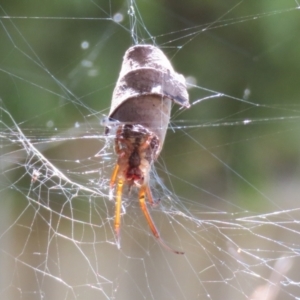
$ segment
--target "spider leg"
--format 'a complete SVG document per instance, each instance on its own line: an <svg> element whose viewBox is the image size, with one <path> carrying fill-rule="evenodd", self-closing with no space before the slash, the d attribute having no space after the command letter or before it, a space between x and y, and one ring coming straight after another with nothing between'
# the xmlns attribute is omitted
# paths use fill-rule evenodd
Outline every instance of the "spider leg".
<svg viewBox="0 0 300 300"><path fill-rule="evenodd" d="M117 243L119 249L120 247L120 234L121 216L121 212L122 196L122 192L124 181L121 179L118 180L116 196L115 211L115 217L114 226L117 239Z"/></svg>
<svg viewBox="0 0 300 300"><path fill-rule="evenodd" d="M155 207L159 205L160 199L154 200L152 194L151 190L150 189L149 185L146 185L145 191L148 201L152 207Z"/></svg>
<svg viewBox="0 0 300 300"><path fill-rule="evenodd" d="M112 200L113 198L113 191L115 183L119 169L119 165L118 162L115 166L115 167L110 180L110 184L109 199Z"/></svg>
<svg viewBox="0 0 300 300"><path fill-rule="evenodd" d="M163 247L172 252L176 254L184 254L184 252L178 251L171 248L162 240L156 227L151 217L146 204L145 200L145 196L147 193L147 189L151 190L146 186L145 185L141 187L139 191L139 201L142 212L143 212L149 226L153 234L159 241L162 245ZM149 202L151 203L151 199ZM153 203L153 198L152 201Z"/></svg>
<svg viewBox="0 0 300 300"><path fill-rule="evenodd" d="M140 144L140 149L143 150L145 150L150 144L153 137L153 135L149 135L146 140L141 146Z"/></svg>

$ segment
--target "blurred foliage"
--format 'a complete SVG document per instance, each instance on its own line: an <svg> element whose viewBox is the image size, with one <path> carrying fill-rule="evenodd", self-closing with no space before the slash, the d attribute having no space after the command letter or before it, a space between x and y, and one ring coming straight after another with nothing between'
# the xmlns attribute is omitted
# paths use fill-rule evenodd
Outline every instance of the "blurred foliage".
<svg viewBox="0 0 300 300"><path fill-rule="evenodd" d="M262 105L258 107L225 96L200 103L172 118L172 128L169 132L161 158L174 178L168 180L165 173L158 170L168 186L172 186L180 196L206 203L211 198L220 204L215 196L224 197L252 210L261 195L256 191L279 185L280 180L299 174L299 133L297 121L288 118L298 117L300 43L299 38L300 25L299 14L294 1L279 0L247 1L193 1L149 1L137 0L135 8L136 34L140 43L155 43L165 52L178 72L196 78L198 86L241 99L247 89L251 92L248 101ZM72 1L66 0L41 2L29 1L8 1L2 5L1 15L12 18L1 18L0 75L0 96L5 106L22 128L38 129L45 128L49 120L53 121L55 127L62 131L74 126L75 122L87 122L86 116L93 110L99 113L99 119L108 112L113 88L117 79L124 53L134 42L131 33L130 17L127 13L129 9L129 1ZM201 89L190 89L191 102L211 94ZM124 20L119 24L111 19L115 13L123 13ZM80 44L86 40L90 47L84 50ZM253 120L252 124L242 125L244 118ZM103 129L96 123L91 125L102 133ZM238 124L230 126L221 125L223 122ZM193 128L181 130L179 126L189 126ZM210 196L201 190L209 191L214 196Z"/></svg>

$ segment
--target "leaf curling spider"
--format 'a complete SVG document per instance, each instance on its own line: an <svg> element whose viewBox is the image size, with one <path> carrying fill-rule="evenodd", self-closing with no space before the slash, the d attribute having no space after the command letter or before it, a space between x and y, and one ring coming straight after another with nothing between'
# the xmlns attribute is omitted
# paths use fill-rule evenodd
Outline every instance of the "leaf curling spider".
<svg viewBox="0 0 300 300"><path fill-rule="evenodd" d="M115 144L115 150L118 157L110 182L110 195L112 195L115 184L117 180L116 196L115 215L114 227L117 239L118 247L120 247L120 237L121 215L122 195L124 183L128 185L130 190L134 186L138 187L139 191L138 195L140 207L153 234L163 247L176 254L184 254L184 252L178 251L171 248L162 240L149 212L145 200L146 196L151 206L157 205L158 201L154 200L149 186L149 173L152 165L159 153L159 139L156 134L155 134L141 125L133 125L125 124L119 126L116 133Z"/></svg>
<svg viewBox="0 0 300 300"><path fill-rule="evenodd" d="M153 234L162 245L168 250L178 254L183 254L183 252L171 249L161 238L148 210L146 202L146 198L151 206L155 206L159 201L154 201L149 186L149 172L154 161L161 151L170 119L171 107L173 102L183 107L190 107L188 94L184 76L175 72L170 62L161 50L152 45L134 45L125 52L119 77L113 92L111 106L106 125L105 134L109 133L111 125L116 128L115 147L118 159L110 181L110 196L112 197L115 184L117 182L116 192L115 227L118 245L120 248L120 228L123 184L127 184L130 188L135 185L139 190L139 201L141 209Z"/></svg>

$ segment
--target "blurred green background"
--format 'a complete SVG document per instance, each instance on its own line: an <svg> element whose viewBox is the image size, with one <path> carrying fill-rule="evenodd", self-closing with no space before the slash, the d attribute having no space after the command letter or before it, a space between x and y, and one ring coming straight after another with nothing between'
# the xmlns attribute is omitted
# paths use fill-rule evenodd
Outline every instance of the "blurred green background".
<svg viewBox="0 0 300 300"><path fill-rule="evenodd" d="M259 1L253 2L189 1L188 5L180 2L138 1L136 8L136 34L140 43L157 43L170 59L178 72L195 78L200 88L190 90L191 102L211 94L201 90L201 86L242 100L246 90L251 91L247 100L263 106L258 107L223 97L197 104L174 119L172 124L175 131L170 130L163 155L170 172L177 174L186 181L209 190L215 195L215 185L224 192L236 179L224 164L229 164L233 169L259 189L265 183L271 183L283 174L282 169L287 171L286 176L298 170L299 161L298 157L297 120L290 117L298 117L299 77L299 48L298 35L300 24L294 1ZM17 122L25 122L23 126L45 128L47 119L51 120L60 131L69 128L76 122L85 122L90 110L107 114L112 93L120 69L123 53L134 43L130 31L130 21L127 14L129 5L123 1L101 1L97 2L81 1L63 1L38 5L33 1L17 4L13 1L2 6L2 15L27 18L2 18L1 43L1 99ZM224 121L237 122L237 126L201 127ZM117 13L123 13L124 22L116 23L109 19ZM224 165L210 155L208 151L213 151L223 161ZM244 119L255 120L248 126L243 126L240 121ZM175 128L183 125L194 127L183 132ZM89 48L85 50L80 46L83 41L89 42ZM204 151L192 138L205 147L214 150ZM191 188L188 197L192 197L196 191ZM186 189L186 184L182 183L179 190Z"/></svg>
<svg viewBox="0 0 300 300"><path fill-rule="evenodd" d="M116 82L124 53L134 42L155 44L163 50L179 73L193 77L198 87L189 89L191 103L219 92L225 96L197 103L188 110L180 111L174 106L174 112L161 157L156 165L159 176L174 197L194 214L206 212L265 213L297 208L299 199L299 120L300 20L295 1L280 0L244 1L169 1L133 1L135 17L129 17L130 1L27 1L1 2L0 59L0 90L1 106L8 111L27 137L37 142L36 147L53 163L71 178L86 186L90 179L81 175L74 165L77 159L86 163L104 146L104 139L87 141L84 148L80 137L104 132L99 122L109 110L112 92ZM3 174L1 187L4 192L11 186L18 190L22 200L12 210L13 225L29 203L23 196L28 194L30 180L23 165L30 165L30 155L21 151L15 156L3 156L2 163ZM13 154L14 147L6 125L13 128L13 124L3 112L1 130L10 138L2 141L2 155ZM86 200L73 206L87 212L83 218L88 219L90 208L86 206ZM109 176L114 162L104 164L102 176ZM52 136L62 137L64 142L55 144L50 140ZM84 169L91 171L97 168L95 160ZM13 226L3 221L2 232ZM112 20L121 14L124 19L119 23ZM12 195L3 194L2 199L15 199ZM278 229L275 225L266 235L271 235ZM19 246L27 248L28 242L22 240ZM163 194L163 188L157 187L156 194ZM30 210L28 220L35 220ZM89 46L85 50L82 42L88 42ZM196 293L192 293L188 299L195 299ZM59 299L72 299L77 297L66 296ZM277 240L285 242L278 233ZM108 208L109 212L113 215L113 208ZM80 125L79 130L75 125L77 121ZM59 206L60 200L56 200L55 205ZM284 215L288 220L291 215Z"/></svg>

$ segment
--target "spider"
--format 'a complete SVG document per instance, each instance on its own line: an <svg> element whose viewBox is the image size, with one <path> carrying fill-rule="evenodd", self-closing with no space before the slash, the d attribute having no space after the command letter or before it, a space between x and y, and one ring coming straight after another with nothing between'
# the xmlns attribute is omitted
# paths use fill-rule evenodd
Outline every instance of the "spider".
<svg viewBox="0 0 300 300"><path fill-rule="evenodd" d="M125 124L119 126L116 133L115 144L115 149L118 159L110 181L110 188L112 192L117 181L116 195L115 216L114 227L118 243L120 245L121 210L123 186L127 184L131 190L131 186L136 186L139 190L138 194L140 207L155 238L167 249L177 254L183 254L184 252L171 249L161 238L148 210L145 198L147 197L148 201L151 206L157 205L159 201L154 200L149 186L149 173L151 166L159 153L159 139L156 134L155 134L141 125L135 125Z"/></svg>

